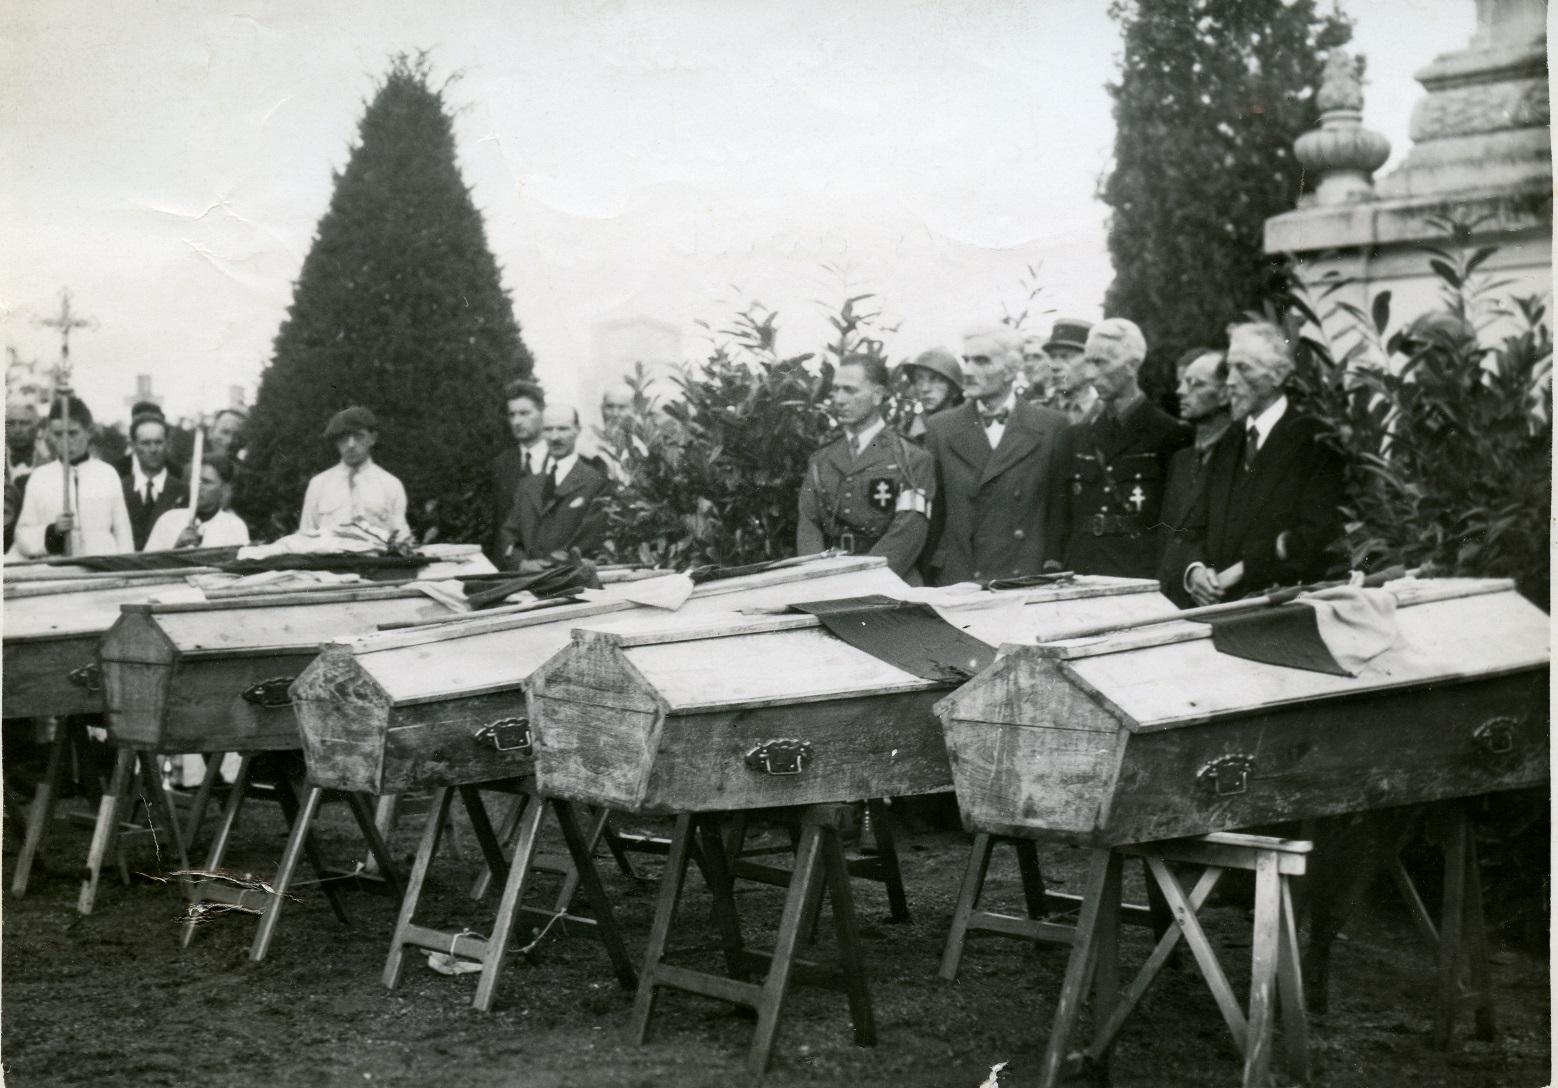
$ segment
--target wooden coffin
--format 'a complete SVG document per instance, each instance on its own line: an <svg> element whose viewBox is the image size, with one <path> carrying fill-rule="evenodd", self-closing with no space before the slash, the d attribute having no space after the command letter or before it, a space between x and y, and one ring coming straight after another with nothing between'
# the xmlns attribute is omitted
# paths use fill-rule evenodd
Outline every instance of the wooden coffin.
<svg viewBox="0 0 1558 1088"><path fill-rule="evenodd" d="M960 807L970 828L1002 834L1053 837L1090 845L1129 844L1485 793L1538 784L1548 779L1549 618L1502 581L1458 579L1395 584L1400 641L1353 678L1245 660L1216 651L1206 624L1176 623L1039 647L1008 647L994 664L940 704Z"/></svg>
<svg viewBox="0 0 1558 1088"><path fill-rule="evenodd" d="M181 572L158 579L141 579L130 585L116 583L105 587L91 580L74 581L56 591L5 599L4 606L3 669L3 700L0 709L6 719L93 713L102 711L102 691L96 655L99 640L119 617L122 605L152 600L202 601L201 592L185 584Z"/></svg>
<svg viewBox="0 0 1558 1088"><path fill-rule="evenodd" d="M196 752L285 750L300 748L298 729L287 687L327 641L377 630L379 624L415 622L451 615L450 609L426 596L395 587L236 599L197 604L127 605L99 646L108 732L113 743L159 751Z"/></svg>
<svg viewBox="0 0 1558 1088"><path fill-rule="evenodd" d="M946 749L932 707L956 682L921 679L831 636L812 615L692 618L637 631L612 630L609 624L575 633L572 643L538 671L530 686L529 707L539 789L550 795L632 811L682 813L845 801L940 792L951 785ZM983 595L1015 606L959 616L956 624L990 645L1086 623L1125 622L1173 610L1152 581L1080 577L1066 586Z"/></svg>
<svg viewBox="0 0 1558 1088"><path fill-rule="evenodd" d="M535 669L568 644L572 628L610 618L628 625L657 623L670 613L617 600L562 606L525 614L478 619L407 632L391 632L329 645L300 675L293 691L311 781L322 786L377 793L477 783L528 774L532 764L523 690ZM906 585L877 557L842 557L698 585L677 614L693 615L782 606L793 602L904 590Z"/></svg>

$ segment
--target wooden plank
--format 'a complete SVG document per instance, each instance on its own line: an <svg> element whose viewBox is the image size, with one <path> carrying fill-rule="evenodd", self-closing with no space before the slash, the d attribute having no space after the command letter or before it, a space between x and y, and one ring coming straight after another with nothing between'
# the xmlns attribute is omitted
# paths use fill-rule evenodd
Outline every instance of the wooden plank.
<svg viewBox="0 0 1558 1088"><path fill-rule="evenodd" d="M322 644L356 633L372 631L381 622L449 613L447 607L423 595L300 601L272 599L229 607L226 603L202 607L155 608L147 610L186 661L203 657L264 656L307 649L314 654Z"/></svg>
<svg viewBox="0 0 1558 1088"><path fill-rule="evenodd" d="M29 641L103 634L120 618L122 606L142 604L154 597L193 601L204 600L199 590L182 583L165 582L153 584L99 588L43 597L35 597L6 602L4 609L4 645Z"/></svg>
<svg viewBox="0 0 1558 1088"><path fill-rule="evenodd" d="M97 713L102 709L102 693L71 682L68 678L75 670L95 664L98 635L85 635L14 644L6 641L3 652L3 667L0 671L3 693L0 709L6 719Z"/></svg>

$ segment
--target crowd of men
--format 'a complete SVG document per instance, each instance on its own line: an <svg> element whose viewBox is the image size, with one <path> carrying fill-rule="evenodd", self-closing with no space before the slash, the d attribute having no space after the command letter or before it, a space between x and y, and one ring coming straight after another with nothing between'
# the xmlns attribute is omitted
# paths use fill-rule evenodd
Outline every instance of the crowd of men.
<svg viewBox="0 0 1558 1088"><path fill-rule="evenodd" d="M975 329L965 337L961 359L942 347L926 351L905 366L921 411L901 436L883 418L891 377L878 359L850 357L839 367L831 397L842 433L811 458L799 497L798 551L832 548L882 556L904 577L934 585L1021 580L1059 571L1156 579L1180 605L1205 604L1323 577L1334 560L1329 549L1340 535L1344 466L1290 401L1284 387L1294 368L1293 348L1279 327L1259 322L1232 326L1226 351L1194 349L1178 359L1178 419L1151 402L1138 381L1148 344L1133 321L1113 317L1098 323L1058 320L1048 340L1025 339L1003 325Z"/></svg>
<svg viewBox="0 0 1558 1088"><path fill-rule="evenodd" d="M1134 322L1111 317L1098 323L1058 319L1047 338L1024 337L1006 326L979 327L966 334L961 355L933 347L902 366L898 388L911 390L916 410L901 431L885 417L895 378L875 356L850 355L837 367L830 396L840 432L812 456L799 491L796 548L803 555L830 549L884 557L896 572L915 583L1004 582L1062 571L1155 579L1180 604L1207 603L1324 576L1339 529L1343 466L1285 394L1295 359L1283 330L1259 321L1231 326L1227 350L1193 349L1178 359L1177 418L1146 396L1139 381L1148 346ZM37 463L34 412L26 403L7 404L7 548L23 557L248 543L245 523L228 509L244 421L241 413L221 412L210 424L194 503L182 467L171 460L168 423L154 404L135 406L127 456L112 466L91 455L91 410L76 397L56 398L45 423L50 460ZM512 443L492 461L493 558L506 567L600 553L606 536L605 499L623 478L613 456L580 451L581 419L576 407L548 402L541 385L517 380L504 391ZM380 425L370 409L352 406L334 415L324 432L339 461L309 481L298 522L304 532L361 522L392 536L408 536L406 489L372 459ZM607 388L600 408L608 437L634 410L634 390L619 383ZM74 498L63 500L67 465Z"/></svg>

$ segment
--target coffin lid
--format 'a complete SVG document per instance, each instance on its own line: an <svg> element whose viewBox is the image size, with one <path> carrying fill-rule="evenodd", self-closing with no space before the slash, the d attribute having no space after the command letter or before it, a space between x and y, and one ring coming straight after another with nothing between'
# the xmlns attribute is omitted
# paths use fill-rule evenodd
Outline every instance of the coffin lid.
<svg viewBox="0 0 1558 1088"><path fill-rule="evenodd" d="M374 631L380 623L417 621L450 613L448 607L418 592L396 588L361 590L349 593L279 595L188 604L132 604L123 606L124 616L137 615L162 632L183 659L254 656L314 651L324 643L356 633ZM104 638L101 655L108 660L121 659L131 649L120 644L131 629L117 623Z"/></svg>
<svg viewBox="0 0 1558 1088"><path fill-rule="evenodd" d="M6 643L78 637L102 633L108 630L119 617L123 605L142 604L156 598L187 603L204 601L201 591L180 581L108 588L83 588L77 591L11 599L4 602L4 639Z"/></svg>
<svg viewBox="0 0 1558 1088"><path fill-rule="evenodd" d="M573 628L600 624L619 631L664 623L670 617L719 613L733 615L736 608L779 606L793 601L892 592L908 588L879 557L845 557L828 559L699 585L679 613L641 606L625 600L564 605L527 613L440 623L435 626L360 636L342 644L354 655L358 669L372 677L394 705L404 706L521 688L539 666L568 644Z"/></svg>
<svg viewBox="0 0 1558 1088"><path fill-rule="evenodd" d="M945 681L927 680L901 670L830 635L816 618L808 615L753 616L727 615L677 615L633 631L595 628L574 631L574 644L557 656L545 671L549 678L560 675L570 654L621 656L670 713L690 713L784 705L942 689L953 686ZM1012 604L1010 612L991 611L1003 635L1032 637L1045 628L1058 629L1098 615L1100 603L1114 616L1142 618L1172 610L1152 581L1080 578L1072 585L980 594L966 606L972 621L956 624L992 645L996 643L981 613L990 605Z"/></svg>
<svg viewBox="0 0 1558 1088"><path fill-rule="evenodd" d="M1401 636L1397 645L1377 657L1355 678L1250 661L1216 651L1208 624L1184 621L1130 629L1099 637L1039 646L1003 645L1002 655L1038 663L1050 661L1133 731L1149 731L1244 715L1303 702L1341 699L1402 688L1458 682L1549 666L1550 617L1515 592L1512 581L1501 579L1403 580L1386 585L1398 598L1397 620ZM947 712L956 714L978 679L945 702Z"/></svg>

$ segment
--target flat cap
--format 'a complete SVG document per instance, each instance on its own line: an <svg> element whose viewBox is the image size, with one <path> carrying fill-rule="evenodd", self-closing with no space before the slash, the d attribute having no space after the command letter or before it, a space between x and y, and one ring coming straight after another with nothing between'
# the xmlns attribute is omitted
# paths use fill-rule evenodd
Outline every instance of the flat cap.
<svg viewBox="0 0 1558 1088"><path fill-rule="evenodd" d="M1083 320L1062 318L1055 322L1050 336L1045 345L1046 349L1057 347L1073 348L1079 351L1085 351L1087 338L1092 327L1091 323Z"/></svg>
<svg viewBox="0 0 1558 1088"><path fill-rule="evenodd" d="M960 391L963 387L963 376L958 358L949 350L943 347L935 347L922 352L911 361L902 365L906 367L917 367L939 375L948 381Z"/></svg>
<svg viewBox="0 0 1558 1088"><path fill-rule="evenodd" d="M351 406L336 413L330 420L324 432L325 439L332 440L357 431L369 431L377 433L379 426L375 414L369 409L362 406Z"/></svg>

